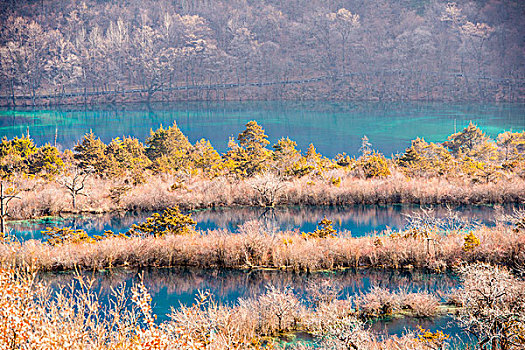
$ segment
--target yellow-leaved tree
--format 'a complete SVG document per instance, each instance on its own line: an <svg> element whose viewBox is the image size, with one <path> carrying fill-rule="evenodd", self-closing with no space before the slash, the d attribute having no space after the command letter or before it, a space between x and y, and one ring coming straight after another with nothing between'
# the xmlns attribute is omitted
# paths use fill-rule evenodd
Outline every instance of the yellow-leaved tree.
<svg viewBox="0 0 525 350"><path fill-rule="evenodd" d="M210 178L220 175L224 166L223 161L220 155L213 147L209 141L204 139L202 139L196 142L191 153L191 159L194 167L202 172L206 176Z"/></svg>
<svg viewBox="0 0 525 350"><path fill-rule="evenodd" d="M228 144L229 149L225 156L226 160L226 165L231 172L239 176L248 177L261 173L269 169L271 160L273 156L272 151L265 147L269 144L268 137L265 133L263 128L255 121L251 121L246 124L246 129L238 135L238 145L232 138Z"/></svg>
<svg viewBox="0 0 525 350"><path fill-rule="evenodd" d="M294 167L295 163L301 159L301 153L296 148L297 145L295 141L293 141L287 137L279 139L277 143L273 145L274 154L273 155L274 165L277 171L280 176L294 176Z"/></svg>
<svg viewBox="0 0 525 350"><path fill-rule="evenodd" d="M166 129L161 126L155 131L150 131L150 136L146 141L146 154L153 163L152 167L155 172L174 172L182 170L189 170L191 166L190 154L193 147L174 121L173 125Z"/></svg>
<svg viewBox="0 0 525 350"><path fill-rule="evenodd" d="M417 138L412 141L411 147L407 148L405 152L397 161L397 163L408 176L417 177L432 177L441 176L449 173L454 167L454 161L453 157L447 149L440 145L426 142L423 138Z"/></svg>

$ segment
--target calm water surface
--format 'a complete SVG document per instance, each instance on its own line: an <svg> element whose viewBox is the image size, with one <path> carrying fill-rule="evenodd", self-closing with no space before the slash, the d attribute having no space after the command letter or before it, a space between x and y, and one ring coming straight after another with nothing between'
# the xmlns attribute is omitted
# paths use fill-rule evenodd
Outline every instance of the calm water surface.
<svg viewBox="0 0 525 350"><path fill-rule="evenodd" d="M264 293L269 285L281 288L291 286L298 297L307 303L309 289L317 283L328 280L333 284L337 284L341 289L340 299L347 299L369 291L375 285L395 291L401 288L409 291L446 292L458 287L458 280L451 274L432 274L415 271L379 271L367 270L301 274L279 271L252 271L216 269L206 270L181 268L169 269L120 270L92 275L88 273L85 274L95 279L94 291L100 294L102 303L107 305L111 289L123 285L129 288L133 282L138 282L139 274L143 274L143 280L152 296L153 310L159 322L167 320L172 307L189 306L193 304L198 291L209 291L217 302L232 305L242 298L256 297ZM408 318L385 320L371 324L372 329L381 334L395 334L400 335L407 329L417 329L417 324L433 330L439 329L454 336L461 333L448 316L430 320L416 320ZM55 288L68 285L73 281L74 275L70 273L43 273L39 278Z"/></svg>
<svg viewBox="0 0 525 350"><path fill-rule="evenodd" d="M339 231L349 231L352 236L361 236L376 232L380 232L388 228L397 229L403 228L407 221L407 215L411 215L420 211L420 206L414 205L355 205L343 207L277 207L273 209L253 207L214 209L191 212L192 217L197 221L197 230L225 229L234 232L238 231L239 226L250 220L259 220L269 231L297 230L304 232L312 232L316 227L318 222L325 217L333 221L334 227ZM49 227L70 227L84 230L91 235L102 235L107 229L116 232L127 232L132 224L143 222L151 213L147 212L139 213L131 213L127 213L86 216L54 217L32 220L9 222L8 225L19 239L42 239L41 231ZM463 206L450 209L458 213L459 217L467 221L476 221L490 226L499 212L509 213L513 211L513 206L495 208L491 206ZM435 217L442 217L449 214L449 209L445 207L433 206L433 210Z"/></svg>
<svg viewBox="0 0 525 350"><path fill-rule="evenodd" d="M388 155L403 151L415 137L423 137L428 141L441 142L456 129L460 130L471 121L475 122L488 134L493 137L505 130L525 130L525 104L466 104L426 103L322 102L264 102L184 103L154 104L150 110L144 105L121 105L89 108L65 107L50 109L0 109L0 136L15 137L27 132L27 127L37 144L54 143L56 132L58 145L62 148L70 148L86 133L91 130L107 143L113 138L131 135L143 140L149 135L150 129L170 125L175 121L192 142L206 137L221 152L226 151L228 138L241 132L248 121L257 120L265 129L272 143L285 136L297 141L299 149L306 150L309 143L314 143L318 151L333 158L337 153L357 154L362 136L366 134L375 148Z"/></svg>

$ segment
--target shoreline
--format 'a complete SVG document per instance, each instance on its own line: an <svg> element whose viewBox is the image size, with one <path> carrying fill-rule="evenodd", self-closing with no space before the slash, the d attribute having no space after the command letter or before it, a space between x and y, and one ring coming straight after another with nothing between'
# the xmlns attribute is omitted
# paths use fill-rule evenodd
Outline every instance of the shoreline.
<svg viewBox="0 0 525 350"><path fill-rule="evenodd" d="M356 206L375 207L381 208L398 207L409 207L414 206L414 209L426 209L427 206L431 208L445 208L449 207L453 210L460 208L466 208L470 207L474 208L485 207L494 209L498 206L509 206L517 209L524 205L525 201L520 201L470 203L464 202L459 203L455 202L423 203L419 202L388 202L366 203L328 204L282 204L271 206L247 205L243 204L226 206L184 207L183 203L176 204L183 210L185 214L190 214L211 211L224 211L244 209L275 210L302 209L350 209ZM153 210L149 209L134 209L116 208L97 210L93 209L79 210L64 210L53 214L22 218L7 218L5 223L17 223L59 218L64 219L87 216L95 217L109 215L147 214L162 211L169 208L169 206L157 208Z"/></svg>
<svg viewBox="0 0 525 350"><path fill-rule="evenodd" d="M74 99L68 101L64 101L64 97L45 95L35 97L35 100L48 101L32 104L33 97L29 96L19 96L15 97L17 104L13 106L9 96L0 96L0 108L10 108L15 110L19 108L25 109L39 107L59 107L63 106L91 108L95 107L138 104L146 106L157 104L184 103L212 103L253 102L316 102L320 101L362 103L360 102L393 103L453 103L457 104L470 103L518 104L525 104L525 96L511 100L487 99L480 100L474 97L470 99L438 98L410 98L397 100L389 98L382 99L370 98L356 98L352 99L344 98L331 98L327 96L322 96L303 99L292 96L288 98L276 99L260 98L256 98L249 96L240 100L235 96L231 96L225 99L194 99L161 97L149 100L147 99L127 99L115 100L110 98L105 100L96 100L85 102L83 94L78 96L78 102ZM122 92L111 92L103 96L108 96L113 97L122 96Z"/></svg>
<svg viewBox="0 0 525 350"><path fill-rule="evenodd" d="M442 272L464 263L484 262L502 266L517 267L525 265L525 232L502 225L492 228L482 226L468 231L475 236L474 245L468 245L467 232L449 231L444 234L435 231L413 230L361 237L340 236L321 238L289 232L267 233L256 221L244 225L233 235L222 230L155 237L119 237L66 241L56 245L34 240L0 243L0 259L15 266L29 264L43 271L62 271L79 269L98 270L120 267L140 268L153 267L181 267L246 269L265 268L310 272L325 270L333 271L345 268L414 269Z"/></svg>
<svg viewBox="0 0 525 350"><path fill-rule="evenodd" d="M66 214L81 214L86 213L101 214L117 212L145 212L160 211L177 205L184 211L226 208L258 207L265 208L322 206L327 207L342 207L356 205L448 205L452 206L471 205L525 205L525 179L516 178L512 181L481 184L473 184L466 182L437 179L409 179L399 176L394 176L384 179L370 179L344 178L341 184L336 186L322 179L312 185L309 178L278 182L280 187L273 205L268 205L267 199L258 192L249 180L234 180L222 178L210 179L191 179L175 190L171 189L173 183L177 184L176 180L170 177L157 176L149 178L146 183L134 186L124 193L117 203L108 196L114 185L111 179L90 178L86 182L86 195L78 198L77 209L72 209L71 196L64 187L55 182L34 182L25 180L19 187L29 189L20 191L18 196L22 199L11 201L8 214L14 219L27 219Z"/></svg>

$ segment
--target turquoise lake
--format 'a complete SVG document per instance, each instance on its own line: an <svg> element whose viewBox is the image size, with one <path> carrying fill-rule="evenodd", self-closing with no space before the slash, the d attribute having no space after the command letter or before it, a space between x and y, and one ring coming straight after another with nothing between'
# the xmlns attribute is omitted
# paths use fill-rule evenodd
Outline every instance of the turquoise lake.
<svg viewBox="0 0 525 350"><path fill-rule="evenodd" d="M226 151L229 137L237 137L249 120L256 120L263 126L272 144L282 137L289 137L297 142L299 149L305 151L310 142L323 154L332 157L338 153L357 154L362 136L367 135L374 148L388 155L403 151L416 136L424 137L427 141L442 142L455 130L462 130L471 120L492 137L505 130L521 131L525 129L525 104L462 104L397 102L387 103L365 102L204 102L153 104L150 109L145 105L138 104L99 106L86 109L79 107L64 107L36 109L0 109L0 136L11 138L29 132L38 145L56 142L60 148L71 148L83 135L91 130L107 143L114 137L135 136L144 142L152 128L170 125L175 121L192 142L206 137L221 153Z"/></svg>
<svg viewBox="0 0 525 350"><path fill-rule="evenodd" d="M325 217L333 221L334 228L339 231L345 231L352 236L358 237L381 232L389 228L395 230L402 229L407 223L407 216L420 214L422 206L416 205L354 205L342 207L325 207L321 206L303 207L286 207L266 208L254 207L220 208L190 212L197 223L196 229L204 231L218 229L224 229L234 233L238 231L239 226L250 220L258 220L269 231L292 231L311 232L315 230L318 222ZM90 235L101 235L107 230L120 233L127 232L132 225L145 221L153 213L149 212L123 212L98 215L83 215L59 217L47 217L33 220L15 221L8 221L8 227L19 240L42 239L42 231L49 227L70 227L84 230ZM468 206L450 207L442 206L422 207L428 210L432 208L432 217L441 218L456 214L459 221L493 225L496 218L501 214L510 214L517 207L513 205L496 207L490 206Z"/></svg>
<svg viewBox="0 0 525 350"><path fill-rule="evenodd" d="M297 142L299 149L305 151L310 143L314 144L319 152L330 157L343 152L352 155L358 154L361 138L366 134L374 148L388 155L404 151L415 137L424 137L427 141L442 142L451 134L462 129L472 121L491 137L508 130L521 131L525 129L525 104L464 104L396 102L388 103L362 102L200 102L145 105L139 104L98 106L85 109L81 107L59 107L35 109L0 109L0 137L20 136L28 131L37 144L56 143L60 149L71 148L90 129L105 142L117 137L132 136L144 141L152 129L170 125L175 121L192 143L204 138L210 140L218 151L225 152L229 138L243 131L246 122L256 120L263 126L272 144L282 137L289 137ZM171 308L192 304L198 290L210 290L219 302L231 304L242 298L261 295L268 285L291 286L301 298L306 296L306 287L310 280L328 279L342 286L341 299L368 292L374 284L392 289L403 288L414 291L447 292L459 285L454 276L429 274L415 271L350 271L310 275L273 271L196 270L188 269L153 269L145 271L145 283L152 294L154 311L159 315L159 321L165 320ZM291 207L268 210L261 208L238 208L201 211L192 213L197 222L197 229L204 230L221 228L235 232L239 225L249 220L260 220L270 229L312 231L323 216L333 220L335 229L350 231L352 236L361 236L388 228L397 229L406 225L406 216L418 211L418 206L358 206L347 207ZM152 213L122 213L116 215L82 216L9 222L8 226L20 240L43 238L40 231L49 226L68 226L85 230L90 234L99 234L108 229L123 233L133 224L145 220ZM402 334L405 329L415 329L417 324L432 330L441 330L454 336L462 336L450 316L427 320L403 319L381 321L370 325L376 333ZM105 299L110 288L122 284L129 286L138 278L138 271L122 270L96 275L95 289ZM499 212L511 212L515 207L466 206L452 209L462 218L490 225ZM66 285L73 279L72 274L45 274L40 277L56 288ZM437 216L447 215L448 207L435 207Z"/></svg>
<svg viewBox="0 0 525 350"><path fill-rule="evenodd" d="M265 292L268 286L272 285L279 288L292 287L294 293L303 303L308 304L308 289L315 283L327 281L338 286L340 290L339 299L349 299L370 291L374 285L393 291L403 290L413 292L447 293L458 287L459 282L455 276L450 274L437 274L406 270L402 271L384 270L348 270L337 272L295 273L275 270L246 270L175 268L161 269L130 270L118 269L99 273L85 272L85 276L94 280L93 291L99 295L99 300L103 308L109 304L111 289L120 286L130 288L132 284L139 281L139 276L143 276L144 283L152 297L152 308L157 317L157 323L167 320L172 308L177 309L180 305L192 306L199 291L208 291L218 303L232 305L238 302L240 298L258 297ZM386 319L369 323L368 327L377 334L401 335L407 330L417 330L417 324L433 331L440 330L450 335L453 339L465 337L450 315L443 315L435 318L424 319L406 318ZM41 273L38 278L55 290L68 286L75 280L75 273Z"/></svg>

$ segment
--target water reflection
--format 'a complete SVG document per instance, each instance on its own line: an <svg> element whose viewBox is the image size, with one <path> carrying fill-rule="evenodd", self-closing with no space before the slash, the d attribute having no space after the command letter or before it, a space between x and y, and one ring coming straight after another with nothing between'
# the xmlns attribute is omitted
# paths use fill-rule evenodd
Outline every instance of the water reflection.
<svg viewBox="0 0 525 350"><path fill-rule="evenodd" d="M427 319L400 317L402 318L395 317L390 319L382 320L370 324L370 329L377 334L386 336L391 335L402 336L406 331L413 330L417 330L421 327L433 331L440 330L450 336L450 342L457 342L459 341L468 342L469 335L463 332L455 321L451 315L444 315L435 318Z"/></svg>
<svg viewBox="0 0 525 350"><path fill-rule="evenodd" d="M164 320L172 307L177 307L181 304L190 306L194 301L195 296L199 290L209 290L218 302L226 304L233 304L240 298L254 297L263 294L269 284L279 287L292 286L296 294L303 299L307 299L307 287L312 283L327 280L342 287L341 299L347 299L359 294L368 292L372 286L379 286L393 290L401 288L409 291L446 292L458 286L458 280L451 274L432 274L415 271L407 271L349 270L337 272L322 272L310 274L298 274L289 272L273 270L256 270L252 271L215 269L206 270L183 268L170 268L172 269L119 270L103 273L91 274L86 272L85 276L95 278L94 290L101 295L103 301L107 299L111 289L123 284L129 287L134 282L138 280L139 274L143 274L143 280L152 295L154 312L158 315L160 321ZM70 284L75 277L72 273L46 273L39 276L41 280L56 288Z"/></svg>
<svg viewBox="0 0 525 350"><path fill-rule="evenodd" d="M313 231L318 223L323 217L327 217L334 222L334 227L340 231L349 231L352 236L362 236L370 233L383 231L388 228L401 229L406 223L406 216L420 210L420 206L412 205L355 205L342 207L279 207L270 209L253 207L231 208L203 210L192 212L192 216L197 222L197 230L208 230L220 228L229 230L233 232L237 231L238 226L249 220L259 220L271 231L285 230L309 232ZM48 227L55 226L62 227L66 226L84 230L91 235L101 235L106 229L115 232L126 232L131 225L145 220L152 213L146 212L139 213L127 212L113 214L45 218L38 220L29 220L8 223L10 227L19 239L42 239L41 231ZM474 220L487 225L491 225L499 212L511 213L514 207L510 205L496 209L491 206L464 206L453 208L460 218L467 220ZM434 206L434 213L435 217L442 217L449 214L449 209L442 206Z"/></svg>

